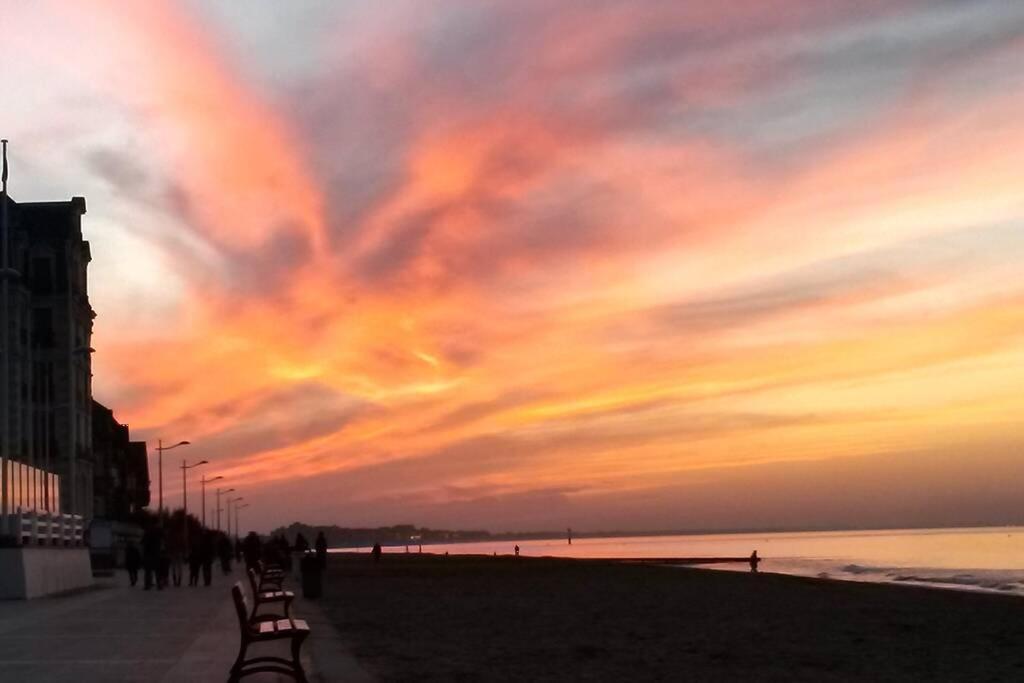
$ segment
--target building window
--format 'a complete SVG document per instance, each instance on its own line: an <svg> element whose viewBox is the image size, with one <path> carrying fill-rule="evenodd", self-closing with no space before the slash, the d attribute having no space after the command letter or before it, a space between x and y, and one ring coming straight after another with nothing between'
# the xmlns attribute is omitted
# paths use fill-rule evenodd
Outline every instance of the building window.
<svg viewBox="0 0 1024 683"><path fill-rule="evenodd" d="M31 278L30 277L32 292L43 295L50 295L53 291L53 285L52 262L50 258L46 257L35 257L32 259Z"/></svg>
<svg viewBox="0 0 1024 683"><path fill-rule="evenodd" d="M53 348L54 344L54 331L52 311L50 308L33 308L32 313L32 339L35 347L46 349Z"/></svg>

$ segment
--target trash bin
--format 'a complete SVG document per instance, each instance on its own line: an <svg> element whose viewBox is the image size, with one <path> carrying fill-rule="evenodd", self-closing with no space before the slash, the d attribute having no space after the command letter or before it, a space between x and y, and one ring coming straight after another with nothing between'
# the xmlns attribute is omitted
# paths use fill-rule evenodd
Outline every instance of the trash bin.
<svg viewBox="0 0 1024 683"><path fill-rule="evenodd" d="M321 597L322 593L323 575L323 567L314 554L307 553L301 558L300 565L303 598L315 599Z"/></svg>

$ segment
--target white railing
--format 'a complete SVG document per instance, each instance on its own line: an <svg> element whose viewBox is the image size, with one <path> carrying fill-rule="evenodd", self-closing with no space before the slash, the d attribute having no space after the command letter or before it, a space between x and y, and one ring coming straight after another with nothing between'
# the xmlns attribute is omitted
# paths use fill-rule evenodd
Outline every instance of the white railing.
<svg viewBox="0 0 1024 683"><path fill-rule="evenodd" d="M84 539L84 518L80 515L53 513L42 511L20 511L8 516L5 526L21 545L73 546L82 546Z"/></svg>

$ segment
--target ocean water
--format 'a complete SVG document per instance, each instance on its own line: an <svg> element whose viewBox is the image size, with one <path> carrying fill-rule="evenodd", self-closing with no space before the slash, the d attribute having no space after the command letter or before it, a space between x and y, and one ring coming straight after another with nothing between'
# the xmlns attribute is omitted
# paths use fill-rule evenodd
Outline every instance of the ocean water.
<svg viewBox="0 0 1024 683"><path fill-rule="evenodd" d="M571 546L564 540L536 540L424 545L423 552L462 554L511 554L517 542L523 555L586 558L640 558L748 556L754 549L762 559L759 571L844 580L878 582L1016 594L1024 596L1024 527L988 527L980 528L692 535L596 538L575 538ZM721 570L750 571L746 564L711 565ZM404 547L388 547L384 552L405 552Z"/></svg>

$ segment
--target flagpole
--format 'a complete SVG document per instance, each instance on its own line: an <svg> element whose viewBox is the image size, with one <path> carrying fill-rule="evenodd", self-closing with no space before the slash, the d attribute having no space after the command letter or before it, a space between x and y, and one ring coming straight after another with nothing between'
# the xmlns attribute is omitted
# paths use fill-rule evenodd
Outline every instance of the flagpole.
<svg viewBox="0 0 1024 683"><path fill-rule="evenodd" d="M0 143L2 150L2 171L0 171L0 245L2 252L0 263L0 328L0 374L0 396L2 400L0 404L0 518L2 522L0 533L6 534L8 530L8 463L10 455L9 398L10 333L9 326L9 282L8 190L7 185L8 173L7 150L8 141L4 138Z"/></svg>

